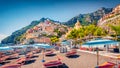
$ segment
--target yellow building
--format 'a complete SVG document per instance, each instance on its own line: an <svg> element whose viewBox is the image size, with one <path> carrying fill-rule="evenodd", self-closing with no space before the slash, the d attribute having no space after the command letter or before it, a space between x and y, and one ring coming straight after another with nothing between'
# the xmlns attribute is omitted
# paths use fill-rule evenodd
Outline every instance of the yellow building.
<svg viewBox="0 0 120 68"><path fill-rule="evenodd" d="M82 27L78 19L74 27L76 29L78 29Z"/></svg>
<svg viewBox="0 0 120 68"><path fill-rule="evenodd" d="M78 29L82 27L78 19L74 27L74 29ZM66 39L67 37L70 33L72 30L72 28L68 29L68 31L65 36Z"/></svg>

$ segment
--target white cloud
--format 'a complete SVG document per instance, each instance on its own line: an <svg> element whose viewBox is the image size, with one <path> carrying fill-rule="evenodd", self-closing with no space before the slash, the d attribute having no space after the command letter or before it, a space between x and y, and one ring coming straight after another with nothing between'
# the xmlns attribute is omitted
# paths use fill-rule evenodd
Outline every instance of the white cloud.
<svg viewBox="0 0 120 68"><path fill-rule="evenodd" d="M9 35L0 34L0 42L1 44L1 40L8 36Z"/></svg>

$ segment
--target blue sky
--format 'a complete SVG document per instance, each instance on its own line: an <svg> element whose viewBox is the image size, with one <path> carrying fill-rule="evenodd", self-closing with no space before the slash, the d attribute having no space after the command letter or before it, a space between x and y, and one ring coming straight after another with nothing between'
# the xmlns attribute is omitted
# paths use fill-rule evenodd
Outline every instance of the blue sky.
<svg viewBox="0 0 120 68"><path fill-rule="evenodd" d="M9 35L16 30L17 30L29 24L30 24L30 22L34 20L38 20L43 17L45 17L55 20L60 21L62 22L67 21L73 17L81 13L81 14L86 13L88 13L93 12L101 7L105 7L109 8L117 6L120 2L119 0L0 0L0 35L5 36L5 35Z"/></svg>

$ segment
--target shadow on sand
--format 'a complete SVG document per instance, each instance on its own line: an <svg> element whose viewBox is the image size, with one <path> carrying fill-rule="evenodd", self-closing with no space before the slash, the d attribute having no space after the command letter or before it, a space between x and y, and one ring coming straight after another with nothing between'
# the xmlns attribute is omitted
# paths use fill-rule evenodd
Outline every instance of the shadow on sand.
<svg viewBox="0 0 120 68"><path fill-rule="evenodd" d="M77 58L81 55L71 55L73 56L68 56L68 58Z"/></svg>
<svg viewBox="0 0 120 68"><path fill-rule="evenodd" d="M19 59L18 58L20 57L16 57L12 58L8 58L7 60Z"/></svg>
<svg viewBox="0 0 120 68"><path fill-rule="evenodd" d="M10 61L5 61L1 63L0 62L0 66L4 65L5 64L10 63Z"/></svg>
<svg viewBox="0 0 120 68"><path fill-rule="evenodd" d="M33 59L29 61L26 61L24 65L30 64L35 62L37 60Z"/></svg>
<svg viewBox="0 0 120 68"><path fill-rule="evenodd" d="M36 55L31 58L36 58L40 56L38 55Z"/></svg>
<svg viewBox="0 0 120 68"><path fill-rule="evenodd" d="M52 57L56 55L57 54L53 54L49 55L45 55L48 57Z"/></svg>

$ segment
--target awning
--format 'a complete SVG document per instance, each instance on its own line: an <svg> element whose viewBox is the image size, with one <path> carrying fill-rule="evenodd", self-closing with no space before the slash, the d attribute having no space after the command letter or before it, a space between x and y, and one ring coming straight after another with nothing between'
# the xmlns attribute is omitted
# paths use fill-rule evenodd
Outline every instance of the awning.
<svg viewBox="0 0 120 68"><path fill-rule="evenodd" d="M90 46L103 45L114 44L118 44L119 42L113 40L101 39L99 40L92 40L84 43L83 46Z"/></svg>

